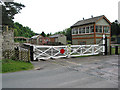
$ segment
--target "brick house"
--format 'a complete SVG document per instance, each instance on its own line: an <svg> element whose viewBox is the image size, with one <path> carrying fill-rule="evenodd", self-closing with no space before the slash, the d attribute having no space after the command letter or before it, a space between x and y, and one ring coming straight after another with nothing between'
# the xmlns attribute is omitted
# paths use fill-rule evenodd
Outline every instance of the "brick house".
<svg viewBox="0 0 120 90"><path fill-rule="evenodd" d="M104 15L100 15L102 16L92 17L88 19L84 19L77 22L75 24L71 26L72 32L72 43L73 45L77 45L86 44L86 45L91 44L96 44L100 43L100 42L102 38L104 33L107 37L107 41L108 45L109 46L111 42L111 23Z"/></svg>
<svg viewBox="0 0 120 90"><path fill-rule="evenodd" d="M50 40L50 43L54 43L55 45L55 42L58 46L60 44L64 44L65 46L66 42L66 36L62 34L57 34L55 35L49 36Z"/></svg>
<svg viewBox="0 0 120 90"><path fill-rule="evenodd" d="M20 41L26 43L30 43L29 40L30 42L30 38L22 37L14 37L14 41Z"/></svg>
<svg viewBox="0 0 120 90"><path fill-rule="evenodd" d="M31 38L31 44L42 45L46 44L50 41L49 37L44 37L40 35L36 35L32 37Z"/></svg>

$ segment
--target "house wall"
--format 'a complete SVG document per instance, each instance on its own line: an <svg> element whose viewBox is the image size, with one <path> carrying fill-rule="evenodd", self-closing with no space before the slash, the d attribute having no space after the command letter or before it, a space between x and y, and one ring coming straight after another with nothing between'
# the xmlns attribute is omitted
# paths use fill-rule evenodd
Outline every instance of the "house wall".
<svg viewBox="0 0 120 90"><path fill-rule="evenodd" d="M33 44L37 44L37 43L36 39L32 39L31 42Z"/></svg>
<svg viewBox="0 0 120 90"><path fill-rule="evenodd" d="M55 42L55 38L50 38L50 42Z"/></svg>
<svg viewBox="0 0 120 90"><path fill-rule="evenodd" d="M88 37L94 37L94 34L85 34L83 35L72 35L72 38L78 38L81 37L79 38L85 37L83 38Z"/></svg>
<svg viewBox="0 0 120 90"><path fill-rule="evenodd" d="M47 37L42 37L42 44L45 44L51 40Z"/></svg>
<svg viewBox="0 0 120 90"><path fill-rule="evenodd" d="M61 42L62 44L66 44L66 36L61 36L63 37L59 36L58 38L58 42Z"/></svg>
<svg viewBox="0 0 120 90"><path fill-rule="evenodd" d="M73 39L72 42L72 44L76 45L80 45L80 42L86 42L86 45L94 44L94 39Z"/></svg>
<svg viewBox="0 0 120 90"><path fill-rule="evenodd" d="M85 41L87 45L88 44L94 44L94 34L87 35L83 34L85 35L76 35L74 36L73 34L72 39L72 44L75 45L79 45L81 43L79 42Z"/></svg>
<svg viewBox="0 0 120 90"><path fill-rule="evenodd" d="M81 42L81 41L86 41L86 44L91 44L91 41L94 44L94 33L86 33L86 34L84 33L84 34L72 34L72 43L73 45L79 44L79 42ZM72 28L72 30L75 28L82 28L82 27L87 27L87 26L94 26L94 24L89 24L90 25L78 26L78 27L74 27L74 28ZM90 37L90 40L89 40ZM72 32L74 32L72 31ZM92 38L91 38L92 37Z"/></svg>
<svg viewBox="0 0 120 90"><path fill-rule="evenodd" d="M107 21L104 19L99 20L96 24L97 25L109 25Z"/></svg>
<svg viewBox="0 0 120 90"><path fill-rule="evenodd" d="M110 26L108 22L107 22L104 18L100 20L96 23L96 25L109 26ZM110 32L109 34L105 34L106 36L107 38L108 36L107 41L108 51L108 53L110 49L111 39ZM96 33L96 37L103 37L102 33L101 35ZM96 39L96 43L99 42L100 39ZM110 29L110 31L111 31L111 30Z"/></svg>
<svg viewBox="0 0 120 90"><path fill-rule="evenodd" d="M83 33L79 34L80 33L76 34L74 34L76 33L72 34L72 44L75 45L79 45L79 42L86 42L87 45L96 43L97 44L101 43L102 45L103 41L104 40L101 40L103 36L104 33L103 32L101 33L96 33L95 30L96 27L95 26L98 25L103 26L102 28L102 30L104 26L108 26L110 27L110 24L103 18L101 19L94 24L84 25L84 26L73 27L72 30L74 30L74 28L77 29L82 27L93 26L94 25L94 33L89 33L91 34L87 33L81 34ZM106 37L107 35L107 39L108 53L109 51L110 48L108 47L110 47L111 39L110 33L105 33Z"/></svg>

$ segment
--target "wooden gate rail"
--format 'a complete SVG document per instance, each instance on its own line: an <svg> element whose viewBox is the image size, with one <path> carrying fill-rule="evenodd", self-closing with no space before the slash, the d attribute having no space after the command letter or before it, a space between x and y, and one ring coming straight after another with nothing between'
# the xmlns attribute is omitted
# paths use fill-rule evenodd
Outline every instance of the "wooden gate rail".
<svg viewBox="0 0 120 90"><path fill-rule="evenodd" d="M94 55L102 53L104 53L104 49L102 48L105 46L95 45L76 45L66 46L68 45L64 46L35 46L34 44L33 48L34 56L33 54L34 60L41 59L47 59L54 58L69 57L81 56L88 55ZM63 50L63 53L61 53L61 50Z"/></svg>

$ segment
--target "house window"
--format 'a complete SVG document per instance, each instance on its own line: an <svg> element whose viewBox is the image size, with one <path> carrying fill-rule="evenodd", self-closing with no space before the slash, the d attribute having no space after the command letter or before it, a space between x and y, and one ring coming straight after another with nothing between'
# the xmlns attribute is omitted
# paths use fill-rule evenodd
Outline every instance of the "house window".
<svg viewBox="0 0 120 90"><path fill-rule="evenodd" d="M85 27L83 27L81 31L83 33L85 33Z"/></svg>
<svg viewBox="0 0 120 90"><path fill-rule="evenodd" d="M81 34L81 28L79 28L79 34Z"/></svg>
<svg viewBox="0 0 120 90"><path fill-rule="evenodd" d="M72 28L72 34L75 34L76 33L74 28L73 30Z"/></svg>
<svg viewBox="0 0 120 90"><path fill-rule="evenodd" d="M99 32L102 33L102 26L99 26Z"/></svg>
<svg viewBox="0 0 120 90"><path fill-rule="evenodd" d="M109 33L110 31L108 26L104 26L104 33Z"/></svg>
<svg viewBox="0 0 120 90"><path fill-rule="evenodd" d="M90 33L94 33L94 26L90 26Z"/></svg>
<svg viewBox="0 0 120 90"><path fill-rule="evenodd" d="M72 34L74 34L74 29L72 29Z"/></svg>
<svg viewBox="0 0 120 90"><path fill-rule="evenodd" d="M78 29L76 27L76 34L78 34Z"/></svg>
<svg viewBox="0 0 120 90"><path fill-rule="evenodd" d="M98 32L98 26L96 26L96 32Z"/></svg>
<svg viewBox="0 0 120 90"><path fill-rule="evenodd" d="M102 26L96 26L96 32L98 33L102 33Z"/></svg>
<svg viewBox="0 0 120 90"><path fill-rule="evenodd" d="M86 27L86 33L89 33L89 27Z"/></svg>
<svg viewBox="0 0 120 90"><path fill-rule="evenodd" d="M76 28L72 29L72 34L78 34L78 30L79 29Z"/></svg>

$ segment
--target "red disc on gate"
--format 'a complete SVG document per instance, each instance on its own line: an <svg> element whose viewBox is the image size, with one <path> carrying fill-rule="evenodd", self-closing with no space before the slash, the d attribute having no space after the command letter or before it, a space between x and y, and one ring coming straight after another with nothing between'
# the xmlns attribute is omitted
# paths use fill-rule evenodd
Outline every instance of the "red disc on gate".
<svg viewBox="0 0 120 90"><path fill-rule="evenodd" d="M66 51L63 49L61 49L60 52L62 54Z"/></svg>

